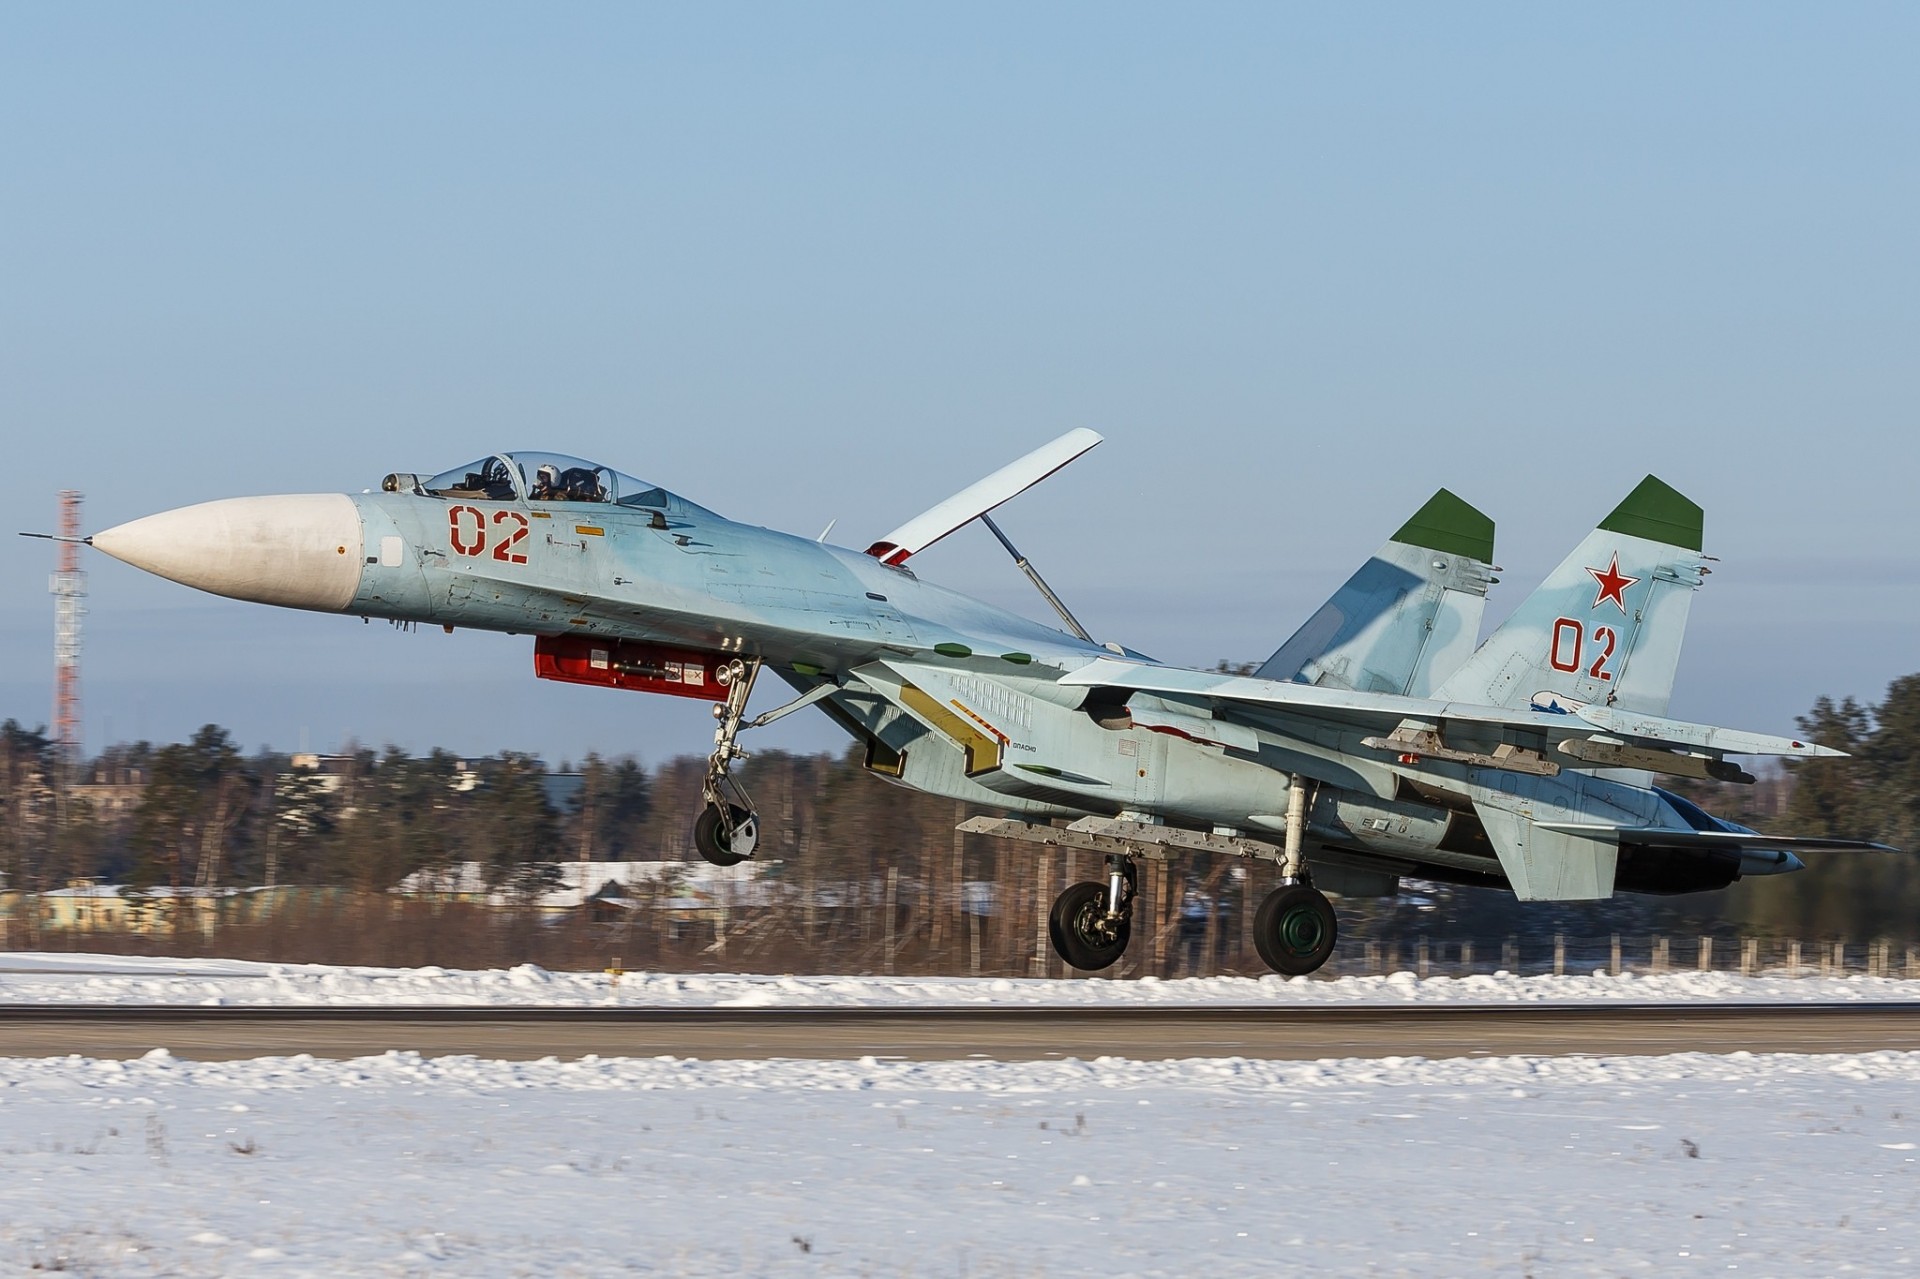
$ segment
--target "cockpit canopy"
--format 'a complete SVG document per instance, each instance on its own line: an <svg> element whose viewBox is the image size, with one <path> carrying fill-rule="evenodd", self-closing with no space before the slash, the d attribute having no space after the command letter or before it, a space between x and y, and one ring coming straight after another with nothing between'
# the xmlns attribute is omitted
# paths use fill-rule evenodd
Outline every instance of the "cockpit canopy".
<svg viewBox="0 0 1920 1279"><path fill-rule="evenodd" d="M431 496L472 500L595 503L673 511L700 512L704 509L648 482L583 459L555 453L519 451L496 454L439 474L420 482L420 489Z"/></svg>

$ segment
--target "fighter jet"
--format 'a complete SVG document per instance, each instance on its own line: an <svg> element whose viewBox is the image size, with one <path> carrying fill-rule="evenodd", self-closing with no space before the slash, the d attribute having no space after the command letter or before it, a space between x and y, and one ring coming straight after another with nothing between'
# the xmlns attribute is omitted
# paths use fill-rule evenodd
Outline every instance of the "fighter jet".
<svg viewBox="0 0 1920 1279"><path fill-rule="evenodd" d="M1178 668L1092 637L994 521L991 512L1101 442L1078 429L1017 460L858 551L733 521L657 485L573 456L507 451L437 474L394 473L365 493L233 498L167 511L96 533L93 547L146 571L222 596L301 609L530 635L539 678L712 701L718 723L693 841L707 860L730 865L762 851L754 805L734 773L743 732L813 706L864 745L865 768L889 782L990 808L962 830L1104 855L1105 877L1066 888L1049 913L1054 950L1081 971L1110 968L1128 946L1138 861L1204 851L1273 861L1280 881L1255 916L1256 949L1281 974L1308 974L1332 955L1338 923L1326 893L1393 895L1403 877L1508 890L1527 901L1718 890L1745 876L1798 871L1805 849L1881 849L1852 841L1769 837L1716 818L1653 781L1655 775L1751 782L1733 757L1822 758L1840 753L1811 743L1666 718L1688 607L1708 571L1701 508L1655 477L1643 479L1484 643L1476 643L1493 568L1493 521L1443 488L1253 675ZM1049 626L921 579L915 557L976 519L998 537L1060 617ZM748 699L763 671L791 687L792 698L749 719Z"/></svg>

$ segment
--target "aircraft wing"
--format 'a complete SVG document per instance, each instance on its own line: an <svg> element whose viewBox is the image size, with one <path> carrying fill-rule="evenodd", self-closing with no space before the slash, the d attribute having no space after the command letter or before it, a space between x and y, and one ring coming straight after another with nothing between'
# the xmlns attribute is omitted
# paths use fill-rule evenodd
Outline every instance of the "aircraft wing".
<svg viewBox="0 0 1920 1279"><path fill-rule="evenodd" d="M870 546L866 553L890 565L898 565L935 542L1028 489L1102 442L1103 437L1091 430L1078 427L983 478L902 525Z"/></svg>
<svg viewBox="0 0 1920 1279"><path fill-rule="evenodd" d="M1653 762L1605 755L1610 751L1681 751L1810 759L1843 757L1846 753L1797 740L1678 721L1599 706L1580 706L1560 712L1490 706L1323 687L1100 658L1062 677L1063 685L1113 688L1203 699L1216 710L1255 709L1295 714L1397 733L1439 731L1450 725L1539 732L1552 747L1573 743L1561 752L1597 767L1656 767ZM1408 752L1446 758L1441 752L1408 747ZM1500 767L1493 758L1468 761Z"/></svg>

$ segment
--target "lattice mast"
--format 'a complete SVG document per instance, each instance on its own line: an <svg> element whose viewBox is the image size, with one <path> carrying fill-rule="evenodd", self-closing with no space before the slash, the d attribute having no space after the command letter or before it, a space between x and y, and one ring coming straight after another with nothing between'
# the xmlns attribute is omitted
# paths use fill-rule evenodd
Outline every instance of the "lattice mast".
<svg viewBox="0 0 1920 1279"><path fill-rule="evenodd" d="M55 680L53 710L54 743L62 770L70 770L79 763L82 744L79 685L82 619L86 592L86 574L80 569L81 509L82 494L74 489L59 492L60 515L57 567L49 583L55 602Z"/></svg>

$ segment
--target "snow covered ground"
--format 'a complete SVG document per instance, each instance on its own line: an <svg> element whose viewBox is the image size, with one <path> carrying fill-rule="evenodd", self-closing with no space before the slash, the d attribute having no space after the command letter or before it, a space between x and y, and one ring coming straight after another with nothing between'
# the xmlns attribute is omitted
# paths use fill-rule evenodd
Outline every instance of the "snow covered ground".
<svg viewBox="0 0 1920 1279"><path fill-rule="evenodd" d="M997 1062L588 1060L511 1062L397 1053L342 1062L298 1057L207 1064L158 1052L134 1061L0 1058L0 1274L57 1271L90 1275L966 1275L1842 1273L1908 1274L1920 1252L1920 1053L1550 1058ZM1047 981L632 974L367 969L101 956L0 954L0 1003L808 1006L1920 1000L1920 982L1689 974L1645 976Z"/></svg>
<svg viewBox="0 0 1920 1279"><path fill-rule="evenodd" d="M620 1005L674 1007L1084 1005L1593 1002L1832 1002L1920 1000L1920 980L1858 976L1831 978L1742 977L1728 972L1521 977L1505 974L1420 979L1411 973L1327 980L1229 977L1174 980L1019 980L976 978L799 977L733 974L557 973L529 965L503 970L391 969L73 954L0 952L0 1003L347 1005Z"/></svg>
<svg viewBox="0 0 1920 1279"><path fill-rule="evenodd" d="M86 1275L672 1275L1703 1274L1910 1274L1920 1245L1920 1054L1545 1059L990 1063L702 1062L672 1059L513 1063L394 1054L339 1063L296 1058L197 1064L156 1053L132 1062L0 1059L0 1274L58 1271Z"/></svg>

